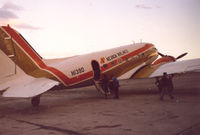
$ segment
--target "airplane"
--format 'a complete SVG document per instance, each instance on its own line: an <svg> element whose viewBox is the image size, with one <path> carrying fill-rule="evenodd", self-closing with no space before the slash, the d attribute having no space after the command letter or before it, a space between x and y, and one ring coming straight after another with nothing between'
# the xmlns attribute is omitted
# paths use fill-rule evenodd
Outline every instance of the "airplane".
<svg viewBox="0 0 200 135"><path fill-rule="evenodd" d="M152 43L136 43L102 51L70 57L65 58L49 59L43 59L31 46L19 32L7 25L8 26L0 26L0 50L1 62L11 60L15 64L14 69L14 75L8 75L5 77L0 78L0 91L3 97L11 97L32 98L31 102L33 106L38 106L40 102L40 96L44 93L51 89L58 89L75 88L88 86L93 85L103 94L105 94L100 84L101 76L106 75L110 79L114 76L119 77L128 72L132 71L134 69L138 69L133 73L131 73L128 79L141 78L150 77L161 76L163 72L163 69L168 70L167 65L173 63L172 67L177 67L180 65L174 60L166 60L168 56L164 56L160 59L156 60L159 54L161 55ZM194 62L184 62L185 66L192 65L200 65L200 59L198 59ZM4 71L9 69L9 65L4 67L7 69L0 69ZM179 72L183 72L179 69L171 73ZM195 70L190 68L187 72ZM184 56L182 55L177 58L177 59ZM18 72L22 72L19 74Z"/></svg>

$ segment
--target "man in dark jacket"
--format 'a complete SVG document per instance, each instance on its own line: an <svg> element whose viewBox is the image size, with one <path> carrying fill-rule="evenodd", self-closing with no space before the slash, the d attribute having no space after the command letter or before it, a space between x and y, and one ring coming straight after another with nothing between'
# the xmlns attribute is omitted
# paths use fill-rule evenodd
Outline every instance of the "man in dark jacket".
<svg viewBox="0 0 200 135"><path fill-rule="evenodd" d="M173 99L174 98L172 94L173 88L172 78L165 72L164 71L162 79L160 81L161 85L160 83L161 87L161 95L160 100L163 100L164 99L164 95L168 93L171 99Z"/></svg>
<svg viewBox="0 0 200 135"><path fill-rule="evenodd" d="M113 76L112 79L113 87L114 97L115 99L119 99L119 88L118 90L119 86L119 82L115 76Z"/></svg>

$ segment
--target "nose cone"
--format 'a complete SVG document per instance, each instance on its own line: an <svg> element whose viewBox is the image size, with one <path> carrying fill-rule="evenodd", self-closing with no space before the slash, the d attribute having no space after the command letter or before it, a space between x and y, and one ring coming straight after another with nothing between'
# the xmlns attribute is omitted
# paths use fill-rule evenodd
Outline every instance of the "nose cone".
<svg viewBox="0 0 200 135"><path fill-rule="evenodd" d="M148 64L149 64L156 60L158 56L158 52L156 48L154 47L156 46L150 43L147 43L143 46L145 47L147 51L145 52L148 52L148 56L147 59L149 59L145 62Z"/></svg>

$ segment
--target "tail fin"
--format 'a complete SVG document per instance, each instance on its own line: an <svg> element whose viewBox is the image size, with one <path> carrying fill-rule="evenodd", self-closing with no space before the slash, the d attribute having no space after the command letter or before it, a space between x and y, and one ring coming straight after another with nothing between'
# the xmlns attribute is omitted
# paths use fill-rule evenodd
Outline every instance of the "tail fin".
<svg viewBox="0 0 200 135"><path fill-rule="evenodd" d="M46 66L44 62L43 63L42 58L30 45L22 36L22 35L13 29L8 25L9 26L4 26L0 27L0 49L13 61L27 74L28 74L34 77L45 77L53 79L55 79L55 77L50 73L44 70L40 70L42 69L39 67L43 67Z"/></svg>

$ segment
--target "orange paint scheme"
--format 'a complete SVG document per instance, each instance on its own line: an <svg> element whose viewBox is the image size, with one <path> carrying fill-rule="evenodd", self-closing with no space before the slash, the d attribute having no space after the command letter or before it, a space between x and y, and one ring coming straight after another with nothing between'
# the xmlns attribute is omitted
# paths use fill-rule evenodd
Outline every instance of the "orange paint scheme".
<svg viewBox="0 0 200 135"><path fill-rule="evenodd" d="M174 62L175 60L175 58L171 56L164 56L160 58L155 61L152 65L153 66L154 66L166 63L170 62Z"/></svg>
<svg viewBox="0 0 200 135"><path fill-rule="evenodd" d="M33 64L34 67L36 67L36 70L32 71L26 71L32 73L26 73L32 75L35 77L33 74L39 74L38 78L39 77L46 77L51 79L58 80L64 84L66 86L68 86L79 83L79 82L84 81L90 78L93 78L93 74L94 74L92 70L84 73L80 75L70 78L68 76L58 69L57 68L46 65L41 58L25 40L20 36L18 32L17 32L9 26L2 26L2 27L7 34L8 35L9 35L16 44L15 45L20 49L21 47L21 50L19 51L23 52L22 57L26 57L31 64ZM113 60L108 63L106 68L102 66L100 67L101 71L101 72L105 72L109 71L110 72L114 72L114 70L112 71L110 71L113 67L120 66L124 68L124 64L119 63L118 60L119 59L123 62L130 58L143 53L154 46L153 44L146 44L145 46L133 51L128 53L125 55ZM139 62L136 64L134 64L134 61L131 61L131 62L125 63L125 65L129 64L130 65L132 63L134 66L131 65L130 67L133 68L138 65L142 63L144 61ZM24 65L20 67L23 69L26 64ZM121 72L122 73L126 72L125 70L121 68L121 69L125 71ZM130 70L128 67L127 70ZM112 64L115 63L114 65Z"/></svg>

